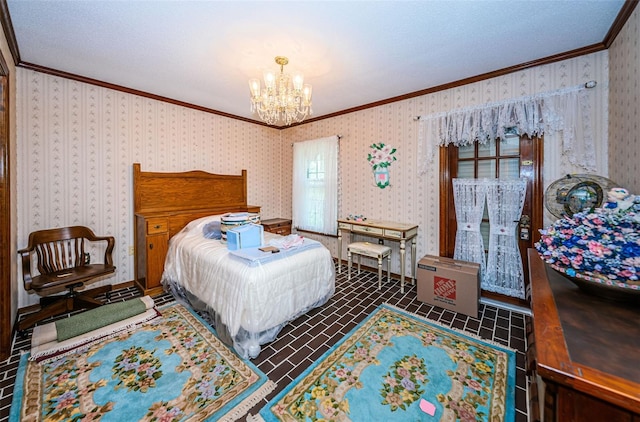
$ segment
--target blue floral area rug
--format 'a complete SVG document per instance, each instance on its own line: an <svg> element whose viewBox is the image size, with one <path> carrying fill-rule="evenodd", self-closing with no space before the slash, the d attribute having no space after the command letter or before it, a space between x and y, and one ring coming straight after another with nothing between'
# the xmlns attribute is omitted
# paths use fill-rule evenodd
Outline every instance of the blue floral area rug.
<svg viewBox="0 0 640 422"><path fill-rule="evenodd" d="M9 421L136 421L237 420L273 390L275 385L251 363L240 358L220 341L208 325L188 309L179 304L172 304L160 309L162 316L142 325L133 331L120 333L111 338L76 350L55 360L40 363L28 361L28 353L22 357L17 376Z"/></svg>
<svg viewBox="0 0 640 422"><path fill-rule="evenodd" d="M434 324L420 317L387 305L382 305L265 406L258 416L252 416L247 420L286 421L300 420L383 421L513 421L515 417L515 352Z"/></svg>

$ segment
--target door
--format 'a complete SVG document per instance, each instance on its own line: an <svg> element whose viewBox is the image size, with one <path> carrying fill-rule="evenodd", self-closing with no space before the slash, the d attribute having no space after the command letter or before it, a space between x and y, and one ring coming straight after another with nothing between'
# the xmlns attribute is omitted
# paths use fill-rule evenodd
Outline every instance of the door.
<svg viewBox="0 0 640 422"><path fill-rule="evenodd" d="M9 357L11 349L13 314L12 316L11 285L12 259L16 259L12 256L11 239L11 197L9 136L9 101L8 68L4 59L0 53L0 242L2 246L0 250L0 359L5 359Z"/></svg>
<svg viewBox="0 0 640 422"><path fill-rule="evenodd" d="M543 198L542 170L543 138L510 136L502 140L492 141L483 145L478 143L463 147L448 146L440 149L441 176L440 185L440 256L453 257L457 227L454 202L452 178L514 178L523 177L527 179L527 191L517 234L519 239L518 244L523 265L525 280L525 292L528 291L528 274L527 251L540 237L538 230L542 227L543 212L542 208ZM481 225L481 230L486 250L489 244L489 220L486 205Z"/></svg>

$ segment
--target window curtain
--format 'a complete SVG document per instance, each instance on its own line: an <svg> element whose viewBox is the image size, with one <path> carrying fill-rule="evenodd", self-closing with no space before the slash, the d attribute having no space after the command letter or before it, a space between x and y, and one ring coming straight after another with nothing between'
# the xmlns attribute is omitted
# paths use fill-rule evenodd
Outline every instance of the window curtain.
<svg viewBox="0 0 640 422"><path fill-rule="evenodd" d="M453 178L453 184L454 200L457 225L457 231L455 241L454 259L479 263L481 278L484 278L485 266L485 253L484 244L480 228L484 212L486 192L486 185L482 179L461 179Z"/></svg>
<svg viewBox="0 0 640 422"><path fill-rule="evenodd" d="M298 229L333 235L337 234L338 160L338 135L323 138L293 143L293 225Z"/></svg>
<svg viewBox="0 0 640 422"><path fill-rule="evenodd" d="M489 249L485 276L482 281L482 289L524 299L524 275L522 261L518 245L517 230L525 199L526 187L526 177L515 180L486 179L487 191L487 205L490 226Z"/></svg>
<svg viewBox="0 0 640 422"><path fill-rule="evenodd" d="M472 107L418 117L419 124L418 133L418 167L421 174L426 173L428 166L433 163L436 147L449 145L462 146L477 142L483 143L499 138L504 139L506 134L526 135L530 137L557 132L561 134L563 154L567 156L569 162L588 171L596 171L595 148L591 121L589 90L583 85L575 87Z"/></svg>

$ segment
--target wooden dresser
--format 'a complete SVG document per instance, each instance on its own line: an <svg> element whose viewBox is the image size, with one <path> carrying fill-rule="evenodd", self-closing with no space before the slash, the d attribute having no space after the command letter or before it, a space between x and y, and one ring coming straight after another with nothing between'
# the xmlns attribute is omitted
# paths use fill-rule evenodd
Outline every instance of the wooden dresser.
<svg viewBox="0 0 640 422"><path fill-rule="evenodd" d="M290 235L292 228L292 220L279 218L275 218L273 219L262 220L261 223L266 231L284 236Z"/></svg>
<svg viewBox="0 0 640 422"><path fill-rule="evenodd" d="M543 414L538 416L537 403L532 403L531 421L539 420L568 422L573 421L640 422L640 303L636 304L609 301L584 292L567 279L544 264L535 250L529 249L528 254L532 294L533 325L528 337L527 370L531 372L533 381L530 393L532 397L538 396L538 386L545 386L539 399L543 404Z"/></svg>

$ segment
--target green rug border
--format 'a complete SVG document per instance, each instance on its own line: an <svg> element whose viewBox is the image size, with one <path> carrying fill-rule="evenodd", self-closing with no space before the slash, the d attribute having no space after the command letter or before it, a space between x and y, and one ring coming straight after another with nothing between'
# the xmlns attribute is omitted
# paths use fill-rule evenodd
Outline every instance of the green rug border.
<svg viewBox="0 0 640 422"><path fill-rule="evenodd" d="M383 303L345 335L333 346L317 359L306 369L264 406L261 409L257 415L249 415L246 421L263 421L270 422L278 420L269 409L289 392L290 388L296 385L302 380L324 360L329 356L342 344L368 321L376 315L381 310L385 308L422 321L443 330L447 331L470 338L477 342L486 344L503 352L508 355L507 385L509 389L514 394L507 394L505 402L505 421L515 421L516 360L516 350L495 342L452 327L445 326L441 323L437 322L387 303Z"/></svg>
<svg viewBox="0 0 640 422"><path fill-rule="evenodd" d="M269 392L276 388L276 384L268 378L268 376L249 360L238 357L259 376L260 381L250 388L245 391L245 397L233 406L230 403L224 406L215 414L206 420L211 422L230 418L234 420L232 411L237 408L243 405L246 400L251 400L253 395L257 393L260 389L264 389L264 397L257 398L253 404L257 404L264 399ZM8 422L20 422L20 413L24 391L24 381L26 366L29 362L30 352L25 352L21 355L14 385L13 395L9 415ZM216 336L223 346L227 348L233 353L237 355L237 352L222 342L219 337L216 330L189 306L184 305L178 301L174 301L155 307L160 311L169 307L179 305L189 311L193 316ZM248 406L243 414L245 416L252 406ZM30 363L38 364L35 361Z"/></svg>

